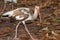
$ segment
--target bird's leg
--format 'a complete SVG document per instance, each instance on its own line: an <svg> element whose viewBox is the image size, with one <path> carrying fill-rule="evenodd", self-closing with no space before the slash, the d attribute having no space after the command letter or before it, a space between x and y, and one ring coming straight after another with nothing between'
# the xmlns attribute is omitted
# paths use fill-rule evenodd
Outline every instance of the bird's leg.
<svg viewBox="0 0 60 40"><path fill-rule="evenodd" d="M24 23L25 29L31 38L33 40L35 40L29 31L24 21L22 21L23 25Z"/></svg>
<svg viewBox="0 0 60 40"><path fill-rule="evenodd" d="M21 22L19 22L16 27L15 34L15 38L13 39L17 39L17 33L18 27Z"/></svg>

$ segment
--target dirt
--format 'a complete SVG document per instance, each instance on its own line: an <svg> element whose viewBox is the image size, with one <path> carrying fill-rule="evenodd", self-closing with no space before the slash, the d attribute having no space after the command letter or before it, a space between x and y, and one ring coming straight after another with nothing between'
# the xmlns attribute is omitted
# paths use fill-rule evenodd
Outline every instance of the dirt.
<svg viewBox="0 0 60 40"><path fill-rule="evenodd" d="M41 24L39 18L39 16L36 20L32 21L27 21L26 23L27 27L29 30L31 34L35 39L40 40L60 40L60 20L59 22L60 18L60 0L44 0L46 1L38 0L39 1L35 0L34 1L32 0L18 0L18 3L17 4L13 4L14 8L12 9L11 5L12 6L11 4L13 3L8 3L6 8L4 10L3 9L4 8L4 4L2 0L0 3L0 12L2 12L2 9L3 11L3 13L4 13L11 10L16 9L16 8L24 6L25 7L34 8L35 5L40 5L40 11L42 19L41 18L42 22ZM13 39L15 35L14 36L15 32L15 28L18 22L19 21L9 19L8 21L5 20L0 18L0 40L13 40ZM32 40L26 31L24 25L22 23L19 25L18 32L18 36L19 40ZM41 30L44 28L47 27L49 28L46 30ZM51 31L54 31L55 33L55 34L52 34ZM55 35L56 33L57 35ZM2 14L2 13L0 13L1 14ZM48 34L48 35L47 36L47 34ZM0 16L1 16L1 15L0 15Z"/></svg>

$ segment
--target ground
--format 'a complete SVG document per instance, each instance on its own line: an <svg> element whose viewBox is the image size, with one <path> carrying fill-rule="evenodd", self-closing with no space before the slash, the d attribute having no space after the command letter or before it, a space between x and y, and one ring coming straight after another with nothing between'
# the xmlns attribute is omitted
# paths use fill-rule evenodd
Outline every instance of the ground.
<svg viewBox="0 0 60 40"><path fill-rule="evenodd" d="M39 0L37 1L37 0L32 1L32 0L21 0L20 1L18 0L18 3L14 5L14 8L13 9L11 9L11 5L12 3L8 3L6 8L3 10L4 7L4 4L3 1L0 2L0 12L2 12L2 10L3 10L3 13L7 12L7 11L13 10L13 9L16 9L16 8L24 6L24 7L29 7L33 9L35 5L39 5L40 6L40 12L41 14L40 14L41 16L40 16L42 21L41 21L42 23L40 23L39 17L36 20L33 21L28 21L26 23L28 29L28 28L32 36L36 39L38 39L38 40L60 40L60 0L45 0L45 1ZM14 37L14 33L15 33L15 28L18 22L18 21L15 21L15 20L8 20L8 21L5 20L0 18L0 40L13 40ZM28 34L26 31L23 24L22 23L19 25L19 28L18 28L18 38L19 38L19 40L31 40L30 36ZM42 30L43 28L48 27L48 30L44 30L44 31ZM54 31L55 32L55 34L52 34L51 31ZM2 13L0 13L0 17ZM47 35L47 34L49 34ZM16 5L17 5L17 6ZM56 34L56 35L55 35Z"/></svg>

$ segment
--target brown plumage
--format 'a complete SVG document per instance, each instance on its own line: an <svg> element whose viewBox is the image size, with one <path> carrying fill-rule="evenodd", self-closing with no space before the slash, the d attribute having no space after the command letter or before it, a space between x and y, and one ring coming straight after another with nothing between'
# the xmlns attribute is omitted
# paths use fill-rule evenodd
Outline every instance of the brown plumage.
<svg viewBox="0 0 60 40"><path fill-rule="evenodd" d="M20 8L19 10L14 10L14 15L13 13L12 18L16 19L14 18L17 16L19 16L19 18L24 17L24 19L18 21L22 21L26 19L26 17L27 19L29 15L27 14L23 14L25 13L21 12Z"/></svg>

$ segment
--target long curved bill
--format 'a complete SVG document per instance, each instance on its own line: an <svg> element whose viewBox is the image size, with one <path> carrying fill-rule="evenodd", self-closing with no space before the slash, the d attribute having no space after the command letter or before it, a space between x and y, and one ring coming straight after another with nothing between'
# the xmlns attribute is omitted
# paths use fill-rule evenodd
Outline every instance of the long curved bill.
<svg viewBox="0 0 60 40"><path fill-rule="evenodd" d="M40 9L37 9L40 21L41 24L42 22L42 17L40 11Z"/></svg>

